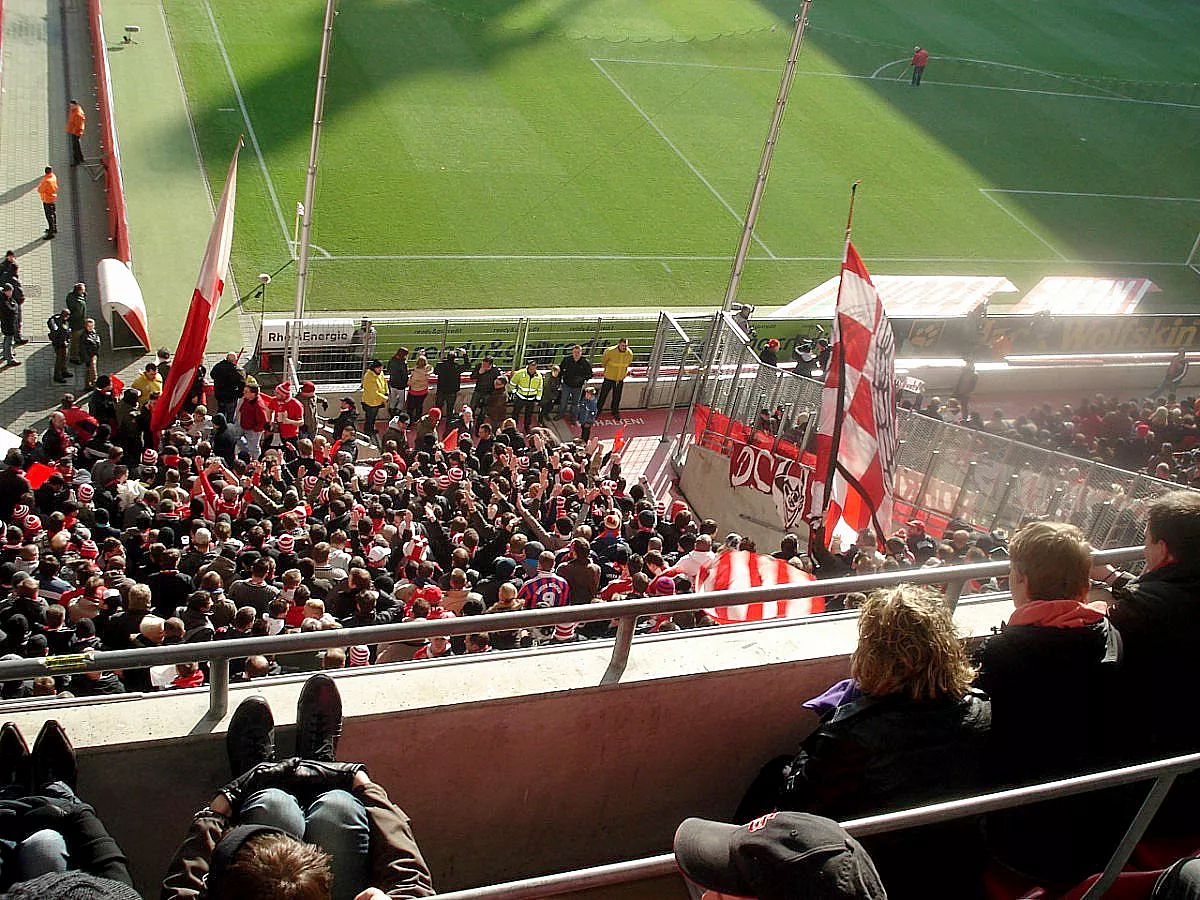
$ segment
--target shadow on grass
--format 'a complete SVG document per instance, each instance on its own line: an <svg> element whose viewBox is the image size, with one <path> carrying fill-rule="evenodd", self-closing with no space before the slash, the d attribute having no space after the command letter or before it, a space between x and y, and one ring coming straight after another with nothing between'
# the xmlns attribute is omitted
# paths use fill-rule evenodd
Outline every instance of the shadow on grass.
<svg viewBox="0 0 1200 900"><path fill-rule="evenodd" d="M819 8L806 41L849 75L868 76L889 63L880 76L855 82L920 130L923 141L951 152L977 173L981 184L1008 189L1066 193L1075 197L1006 193L997 201L981 195L964 197L962 203L994 218L998 202L1012 218L1012 245L1046 254L1045 274L1066 272L1150 277L1167 287L1171 302L1200 297L1200 283L1181 264L1195 235L1186 234L1177 211L1158 204L1139 217L1139 234L1132 235L1126 200L1083 197L1088 194L1200 195L1200 173L1190 141L1200 114L1174 86L1120 81L1112 72L1137 73L1143 57L1169 55L1162 47L1144 45L1156 26L1131 27L1129 13L1105 4L1104 14L1078 21L1068 41L1031 23L1016 22L1002 4L985 4L966 13L937 2L914 13L866 0L843 8ZM525 29L504 28L498 21L526 4L526 0L448 0L440 5L359 0L346 5L336 24L327 112L329 120L370 102L393 83L429 72L479 72L558 33L594 0L575 0L549 11L539 26ZM310 49L261 77L239 81L261 143L269 149L305 141L309 133L322 10L312 5ZM196 130L220 169L241 124L219 110L233 104L232 91L226 103L210 103L193 110ZM921 89L898 78L915 43L928 44L934 56ZM874 176L880 190L911 194L914 203L939 186L916 175L890 185L876 173L846 173L846 180ZM790 23L799 4L782 0L759 0L782 23ZM919 140L912 146L879 148L880 157L920 159L924 149ZM1030 231L1043 236L1070 264L1031 241ZM971 49L987 45L999 59L978 61ZM1096 77L1060 77L1054 71L1088 71L1091 65ZM1048 16L1064 16L1074 0L1063 0ZM380 110L382 128L404 110ZM771 109L764 104L761 127L765 133ZM1180 26L1178 40L1186 44L1188 30ZM995 257L1011 256L999 245Z"/></svg>

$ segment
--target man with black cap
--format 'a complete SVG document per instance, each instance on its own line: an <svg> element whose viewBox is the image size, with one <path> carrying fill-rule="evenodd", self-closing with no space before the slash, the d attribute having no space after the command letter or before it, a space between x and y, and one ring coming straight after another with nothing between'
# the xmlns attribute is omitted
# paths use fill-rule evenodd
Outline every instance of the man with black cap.
<svg viewBox="0 0 1200 900"><path fill-rule="evenodd" d="M887 900L885 891L869 855L859 843L832 820L805 813L773 812L740 826L694 818L687 819L678 827L674 842L675 859L682 873L692 882L713 892L758 900Z"/></svg>

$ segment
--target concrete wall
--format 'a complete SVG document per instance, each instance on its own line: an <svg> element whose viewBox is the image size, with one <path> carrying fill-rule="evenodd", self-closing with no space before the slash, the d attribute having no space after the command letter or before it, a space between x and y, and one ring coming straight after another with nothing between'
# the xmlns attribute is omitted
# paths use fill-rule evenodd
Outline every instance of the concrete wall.
<svg viewBox="0 0 1200 900"><path fill-rule="evenodd" d="M441 891L667 851L676 824L687 815L729 816L748 782L767 759L793 750L815 722L799 705L846 675L857 624L849 614L753 628L723 628L637 641L621 684L599 686L612 645L595 641L565 649L493 655L487 659L401 666L338 677L347 715L339 758L365 761L371 774L408 812ZM79 792L95 805L132 860L139 887L150 898L194 811L204 805L228 778L224 741L228 717L216 722L206 719L207 693L193 690L143 699L56 708L44 705L10 715L31 741L45 718L61 720L80 751ZM291 754L295 702L303 680L295 678L258 688L275 710L281 754ZM1011 609L1005 604L960 606L959 620L967 632L983 634ZM231 710L252 690L247 687L232 691Z"/></svg>
<svg viewBox="0 0 1200 900"><path fill-rule="evenodd" d="M754 540L760 552L771 553L777 551L782 529L774 497L747 486L732 487L729 482L730 458L696 444L689 447L680 478L680 490L700 517L713 519L719 522L724 530L719 537L730 531L735 531ZM807 541L808 527L801 522L793 532L800 536L803 545Z"/></svg>

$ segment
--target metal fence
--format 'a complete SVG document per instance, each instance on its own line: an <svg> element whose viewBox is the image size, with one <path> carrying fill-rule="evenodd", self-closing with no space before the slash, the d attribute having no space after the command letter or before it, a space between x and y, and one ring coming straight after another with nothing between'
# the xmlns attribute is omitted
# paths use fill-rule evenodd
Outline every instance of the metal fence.
<svg viewBox="0 0 1200 900"><path fill-rule="evenodd" d="M537 316L485 316L466 318L377 316L369 319L370 334L359 319L264 320L254 364L260 373L282 375L291 345L299 343L298 373L301 378L326 385L356 383L361 379L367 362L373 358L388 359L399 346L408 347L410 368L420 354L432 365L449 350L462 349L472 364L488 354L504 372L534 361L544 368L561 360L577 342L583 347L585 355L598 364L601 352L625 337L634 353L634 373L643 375L656 355L666 367L680 364L684 342L674 343L664 329L664 318L676 322L694 340L699 333L701 342L712 316L683 317L656 315L600 315L592 317L541 315Z"/></svg>
<svg viewBox="0 0 1200 900"><path fill-rule="evenodd" d="M1149 781L1153 782L1144 800L1098 878L1081 896L1081 900L1098 900L1113 886L1177 778L1200 768L1200 753L1177 757L961 799L931 804L923 807L875 815L839 823L851 836L863 837L976 816L1053 799ZM532 900L576 894L583 891L679 875L674 854L667 854L440 894L440 900Z"/></svg>
<svg viewBox="0 0 1200 900"><path fill-rule="evenodd" d="M396 642L425 640L436 636L465 636L473 633L549 627L560 624L610 620L619 622L610 661L600 683L619 683L627 664L637 622L642 617L679 613L715 607L867 591L903 583L944 586L945 604L955 609L966 582L1007 575L1007 560L973 565L921 569L715 593L680 594L670 598L624 600L608 603L432 620L416 620L404 623L275 636L265 636L96 653L87 656L47 657L0 661L0 683L76 672L124 670L199 661L208 662L210 714L219 717L228 712L229 660L256 655L270 655ZM1094 553L1094 562L1113 564L1135 562L1141 558L1140 546ZM722 628L756 628L797 622L788 619ZM602 645L602 640L583 645ZM855 615L851 612L826 615Z"/></svg>
<svg viewBox="0 0 1200 900"><path fill-rule="evenodd" d="M898 522L915 516L939 522L959 517L987 530L1002 528L1013 530L1026 515L1046 516L1078 525L1095 547L1125 546L1143 541L1146 501L1180 485L944 422L901 408L897 423L899 446L896 462L895 492ZM754 427L762 411L779 412L774 427L778 437L805 446L820 407L823 383L787 370L761 364L747 337L727 316L720 321L702 379L695 392L696 401L735 422ZM703 433L700 438L706 445L720 447L733 440L726 434ZM686 435L676 448L676 462L681 461L688 443Z"/></svg>

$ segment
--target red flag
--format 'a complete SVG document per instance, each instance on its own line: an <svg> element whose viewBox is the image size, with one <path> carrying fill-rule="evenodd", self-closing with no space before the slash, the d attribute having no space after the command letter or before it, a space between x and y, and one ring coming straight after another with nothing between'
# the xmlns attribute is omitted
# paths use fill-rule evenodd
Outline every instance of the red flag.
<svg viewBox="0 0 1200 900"><path fill-rule="evenodd" d="M721 553L712 570L702 570L698 592L733 590L788 584L805 584L815 580L814 576L783 561L770 556L738 550ZM789 617L799 617L826 611L824 597L805 597L706 609L706 613L719 623L729 624Z"/></svg>
<svg viewBox="0 0 1200 900"><path fill-rule="evenodd" d="M229 169L189 310L162 394L153 408L151 427L156 434L161 434L175 419L194 381L197 370L202 363L209 338L217 316L228 270L234 222L238 152L242 145L239 138Z"/></svg>
<svg viewBox="0 0 1200 900"><path fill-rule="evenodd" d="M39 462L33 462L30 466L26 473L26 478L32 488L35 490L41 487L56 470L55 468Z"/></svg>
<svg viewBox="0 0 1200 900"><path fill-rule="evenodd" d="M863 529L872 528L880 547L892 525L893 468L896 451L895 345L893 332L868 271L852 244L847 240L832 336L832 356L823 392L816 445L817 459L810 510L824 512L827 544L839 533L843 546L849 546Z"/></svg>
<svg viewBox="0 0 1200 900"><path fill-rule="evenodd" d="M626 426L622 425L614 436L612 448L611 452L613 456L619 457L627 442L625 435Z"/></svg>
<svg viewBox="0 0 1200 900"><path fill-rule="evenodd" d="M459 437L459 429L455 428L444 437L443 444L443 448L447 451L457 450Z"/></svg>

